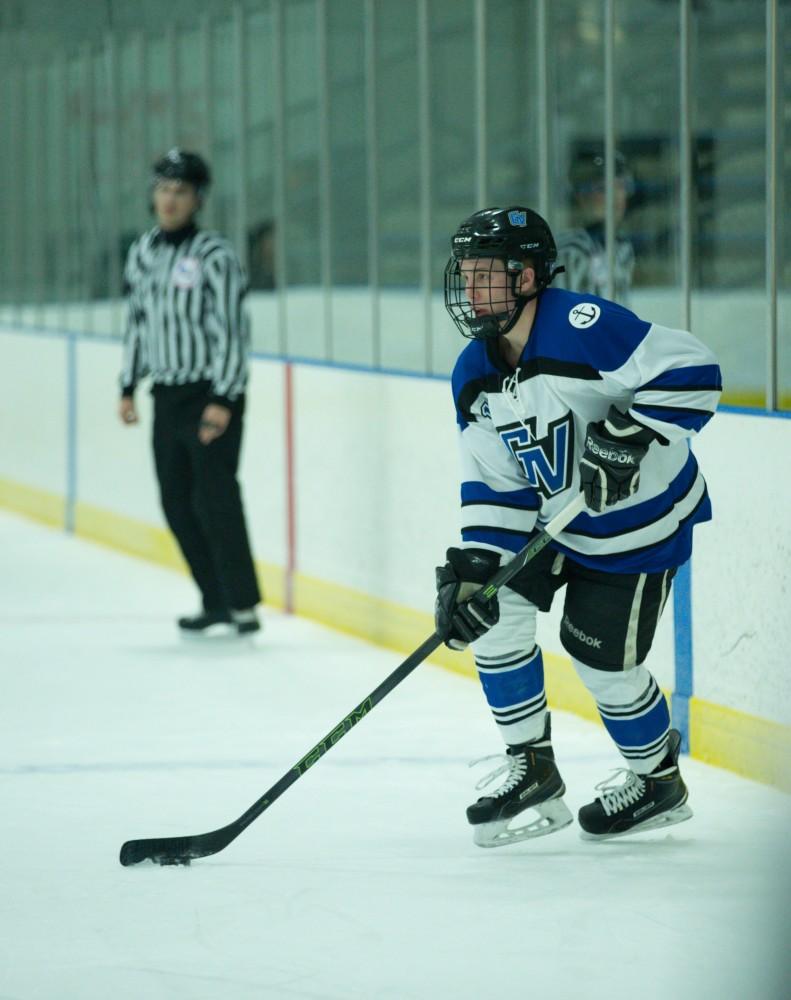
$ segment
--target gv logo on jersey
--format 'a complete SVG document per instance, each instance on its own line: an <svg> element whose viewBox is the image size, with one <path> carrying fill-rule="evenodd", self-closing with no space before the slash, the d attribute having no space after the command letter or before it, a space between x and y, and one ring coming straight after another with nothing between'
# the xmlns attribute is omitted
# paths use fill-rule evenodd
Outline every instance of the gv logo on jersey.
<svg viewBox="0 0 791 1000"><path fill-rule="evenodd" d="M531 417L522 424L510 425L499 429L501 438L519 463L529 484L546 499L571 486L573 469L572 464L574 449L574 427L571 412L549 423L547 435L539 439L536 432L536 417Z"/></svg>

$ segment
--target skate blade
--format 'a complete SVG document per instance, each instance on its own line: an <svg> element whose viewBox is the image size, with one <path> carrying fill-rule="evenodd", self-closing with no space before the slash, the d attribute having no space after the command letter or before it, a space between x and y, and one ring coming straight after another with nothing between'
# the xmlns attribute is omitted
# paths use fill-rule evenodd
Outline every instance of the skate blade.
<svg viewBox="0 0 791 1000"><path fill-rule="evenodd" d="M178 629L180 637L189 642L200 642L204 641L215 642L220 642L224 640L230 640L239 638L240 634L235 624L231 623L216 623L201 631L184 629Z"/></svg>
<svg viewBox="0 0 791 1000"><path fill-rule="evenodd" d="M662 828L680 823L690 819L693 815L691 808L684 803L670 811L648 820L623 832L603 834L593 834L583 830L579 833L583 840L600 841L620 838L634 834Z"/></svg>
<svg viewBox="0 0 791 1000"><path fill-rule="evenodd" d="M551 834L573 823L573 816L561 798L554 798L531 807L531 811L537 812L540 816L532 822L515 828L509 828L508 824L519 820L522 816L515 817L511 820L502 820L474 825L474 842L477 846L485 848L498 847Z"/></svg>

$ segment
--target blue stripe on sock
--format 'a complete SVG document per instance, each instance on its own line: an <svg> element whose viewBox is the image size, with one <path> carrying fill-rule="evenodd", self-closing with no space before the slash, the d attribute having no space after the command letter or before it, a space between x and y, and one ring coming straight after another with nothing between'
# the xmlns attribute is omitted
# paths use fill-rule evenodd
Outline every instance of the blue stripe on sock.
<svg viewBox="0 0 791 1000"><path fill-rule="evenodd" d="M602 720L610 735L619 748L626 750L643 747L654 742L662 737L668 730L670 723L669 711L666 699L662 694L660 701L646 714L633 719L622 719L614 720L602 715Z"/></svg>
<svg viewBox="0 0 791 1000"><path fill-rule="evenodd" d="M544 690L544 673L541 649L537 649L532 658L521 667L503 672L479 675L488 704L492 709L503 710L534 698L542 694Z"/></svg>

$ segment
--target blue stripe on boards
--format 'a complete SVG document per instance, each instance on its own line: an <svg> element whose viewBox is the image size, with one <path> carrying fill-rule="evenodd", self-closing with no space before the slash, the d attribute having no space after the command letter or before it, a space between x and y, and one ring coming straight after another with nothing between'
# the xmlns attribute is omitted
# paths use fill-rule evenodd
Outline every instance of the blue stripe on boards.
<svg viewBox="0 0 791 1000"><path fill-rule="evenodd" d="M721 373L718 365L706 365L704 366L692 366L669 370L664 372L649 382L639 387L636 391L640 392L646 390L668 388L674 389L678 388L710 390L714 388L721 388Z"/></svg>
<svg viewBox="0 0 791 1000"><path fill-rule="evenodd" d="M540 506L540 498L533 488L499 492L480 481L466 481L461 483L461 504L480 503L506 505L510 507L518 507L528 510L538 510Z"/></svg>
<svg viewBox="0 0 791 1000"><path fill-rule="evenodd" d="M490 708L502 710L532 699L542 694L544 689L544 677L543 660L540 648L536 648L535 653L521 667L513 668L499 672L479 674L483 689Z"/></svg>
<svg viewBox="0 0 791 1000"><path fill-rule="evenodd" d="M675 676L674 692L672 698L673 724L680 731L682 738L682 752L690 752L689 731L689 701L694 692L691 577L691 561L687 561L678 568L673 585Z"/></svg>

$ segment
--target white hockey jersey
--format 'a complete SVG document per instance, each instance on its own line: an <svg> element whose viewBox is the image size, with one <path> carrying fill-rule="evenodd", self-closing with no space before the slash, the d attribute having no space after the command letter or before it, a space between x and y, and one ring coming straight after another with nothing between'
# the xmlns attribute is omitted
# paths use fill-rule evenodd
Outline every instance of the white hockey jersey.
<svg viewBox="0 0 791 1000"><path fill-rule="evenodd" d="M459 356L452 377L462 456L462 544L512 553L523 547L531 535L565 507L580 490L579 466L587 423L603 419L612 403L658 434L640 465L640 488L634 496L599 514L589 510L575 517L553 545L584 566L616 573L659 572L683 564L691 553L693 525L711 518L711 501L688 440L713 416L721 390L721 372L713 353L690 333L645 322L629 310L602 298L549 288L540 295L532 330L515 372L501 358L494 341L472 341Z"/></svg>

